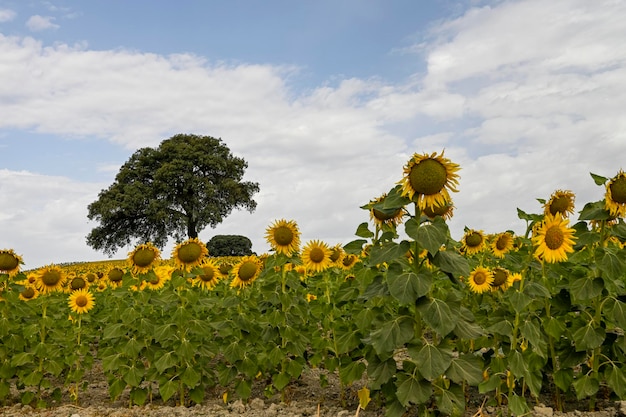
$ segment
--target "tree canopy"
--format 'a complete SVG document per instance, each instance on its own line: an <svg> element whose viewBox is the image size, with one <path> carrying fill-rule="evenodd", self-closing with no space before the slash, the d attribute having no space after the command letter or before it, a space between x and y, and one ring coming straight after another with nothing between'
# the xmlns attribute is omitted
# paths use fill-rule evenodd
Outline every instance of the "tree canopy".
<svg viewBox="0 0 626 417"><path fill-rule="evenodd" d="M206 244L210 256L220 257L221 256L243 256L252 255L253 253L251 249L252 243L249 238L241 235L214 235Z"/></svg>
<svg viewBox="0 0 626 417"><path fill-rule="evenodd" d="M208 226L213 228L223 221L235 208L244 208L251 212L255 211L256 203L252 197L260 189L257 183L242 180L248 164L244 159L234 156L222 140L207 136L179 134L161 142L158 148L139 148L120 169L112 185L99 193L98 199L88 206L88 218L100 223L87 236L87 245L110 254L134 241L151 242L161 249L171 236L180 242L185 238L196 238L199 232Z"/></svg>

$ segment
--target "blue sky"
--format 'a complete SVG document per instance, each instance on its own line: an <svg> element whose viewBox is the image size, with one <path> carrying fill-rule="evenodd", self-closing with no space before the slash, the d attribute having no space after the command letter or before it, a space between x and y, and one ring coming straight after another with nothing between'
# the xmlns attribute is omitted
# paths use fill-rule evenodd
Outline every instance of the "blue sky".
<svg viewBox="0 0 626 417"><path fill-rule="evenodd" d="M456 213L450 224L453 236L460 239L464 226L493 233L508 229L521 232L525 225L517 217L517 207L529 212L542 211L536 198L548 198L557 188L575 191L579 208L602 197L603 190L592 182L589 172L611 177L621 170L626 149L626 50L625 3L612 1L562 0L479 0L213 1L78 1L0 0L0 210L0 248L13 248L30 268L56 262L105 259L85 244L85 236L94 225L86 219L87 205L112 182L119 167L140 147L153 146L179 132L221 137L234 153L250 163L245 179L261 183L255 213L234 212L222 225L199 234L206 241L216 234L242 234L251 238L255 252L268 250L263 237L266 227L279 218L296 220L305 240L322 239L331 244L350 242L359 223L369 219L360 206L388 191L402 177L402 167L413 153L441 152L461 166L460 192L453 195ZM133 248L124 248L117 255L123 257ZM164 251L168 257L173 241Z"/></svg>

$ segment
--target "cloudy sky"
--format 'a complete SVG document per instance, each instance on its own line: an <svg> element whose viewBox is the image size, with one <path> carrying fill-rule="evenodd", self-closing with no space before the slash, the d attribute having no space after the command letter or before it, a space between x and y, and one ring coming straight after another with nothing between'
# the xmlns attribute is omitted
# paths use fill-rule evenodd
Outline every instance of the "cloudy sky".
<svg viewBox="0 0 626 417"><path fill-rule="evenodd" d="M245 179L260 183L256 212L236 211L215 229L205 229L199 237L206 242L216 234L248 235L257 254L269 250L263 234L272 221L283 218L298 222L304 242L318 238L332 245L352 241L357 226L370 218L360 207L393 187L402 177L403 166L413 153L441 152L461 166L459 192L454 194L455 216L449 223L454 238L461 239L464 226L493 233L509 229L522 233L525 227L516 211L541 212L537 198L547 199L557 188L576 192L577 209L603 197L603 189L592 182L590 172L611 178L623 167L626 151L626 2L619 0L423 0L212 1L94 0L0 0L0 248L11 248L23 257L26 269L54 263L108 259L85 244L85 237L95 225L87 219L87 206L112 182L121 165L140 147L152 147L179 132L221 137L234 154L249 161ZM131 247L119 251L116 257L126 257ZM173 243L164 249L164 257L169 257Z"/></svg>

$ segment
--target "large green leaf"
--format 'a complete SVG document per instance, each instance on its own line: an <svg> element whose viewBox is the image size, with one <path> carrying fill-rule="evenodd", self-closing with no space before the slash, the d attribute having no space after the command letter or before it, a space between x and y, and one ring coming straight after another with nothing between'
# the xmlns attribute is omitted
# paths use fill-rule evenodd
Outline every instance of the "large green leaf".
<svg viewBox="0 0 626 417"><path fill-rule="evenodd" d="M387 280L388 288L392 296L398 300L402 304L413 305L418 298L425 295L429 292L432 281L432 276L428 273L418 274L412 271L404 271L400 264L396 263L389 266L387 273Z"/></svg>
<svg viewBox="0 0 626 417"><path fill-rule="evenodd" d="M605 375L605 378L608 385L618 396L622 401L626 396L626 376L624 373L624 371L614 364L613 366L609 367Z"/></svg>
<svg viewBox="0 0 626 417"><path fill-rule="evenodd" d="M427 343L419 350L413 359L416 361L419 371L424 378L431 381L441 376L449 367L452 361L452 353L449 351Z"/></svg>
<svg viewBox="0 0 626 417"><path fill-rule="evenodd" d="M402 373L398 375L396 383L397 388L396 393L397 398L403 406L407 407L411 404L422 404L429 401L432 391L432 384L416 375Z"/></svg>
<svg viewBox="0 0 626 417"><path fill-rule="evenodd" d="M356 236L364 238L370 238L374 236L373 232L369 230L368 224L369 223L365 222L359 225L355 233Z"/></svg>
<svg viewBox="0 0 626 417"><path fill-rule="evenodd" d="M371 333L368 339L367 338L378 354L382 354L386 352L391 352L396 348L401 346L413 338L414 334L414 322L413 318L406 316L399 316L388 322L381 324L379 328L371 332Z"/></svg>
<svg viewBox="0 0 626 417"><path fill-rule="evenodd" d="M626 264L624 261L624 252L615 248L607 247L609 248L599 248L596 252L596 262L600 269L607 278L611 280L622 279L624 271L626 270Z"/></svg>
<svg viewBox="0 0 626 417"><path fill-rule="evenodd" d="M573 382L572 384L576 392L576 395L579 400L589 397L596 394L599 389L599 380L591 375L582 375Z"/></svg>
<svg viewBox="0 0 626 417"><path fill-rule="evenodd" d="M159 385L159 393L163 401L166 402L176 393L178 386L177 382L176 382L172 380L168 380L163 383Z"/></svg>
<svg viewBox="0 0 626 417"><path fill-rule="evenodd" d="M463 354L452 359L449 368L446 373L451 380L458 384L465 382L475 387L483 381L483 373L482 375L483 362L477 355Z"/></svg>
<svg viewBox="0 0 626 417"><path fill-rule="evenodd" d="M570 287L570 292L572 296L575 301L584 301L589 300L601 294L604 288L604 284L602 278L584 277L571 280Z"/></svg>
<svg viewBox="0 0 626 417"><path fill-rule="evenodd" d="M583 351L593 349L597 347L601 346L605 338L606 334L605 330L602 328L598 328L594 327L592 322L591 322L576 330L572 335L577 351Z"/></svg>
<svg viewBox="0 0 626 417"><path fill-rule="evenodd" d="M462 387L453 383L448 389L443 389L437 392L436 396L436 400L438 408L444 415L460 417L465 409L465 396Z"/></svg>
<svg viewBox="0 0 626 417"><path fill-rule="evenodd" d="M177 365L178 361L173 351L164 354L157 360L153 363L155 367L160 374L164 373L166 370L176 365Z"/></svg>
<svg viewBox="0 0 626 417"><path fill-rule="evenodd" d="M422 317L425 322L441 336L445 336L455 329L456 323L455 316L447 303L443 300L434 298L427 303L422 313Z"/></svg>
<svg viewBox="0 0 626 417"><path fill-rule="evenodd" d="M437 218L431 223L419 225L415 219L410 219L405 225L405 230L408 236L414 239L421 247L426 249L430 254L436 254L447 241L448 232L448 228L445 222L441 218Z"/></svg>
<svg viewBox="0 0 626 417"><path fill-rule="evenodd" d="M527 321L522 324L521 329L521 333L531 344L533 351L540 356L544 358L546 357L548 348L547 346L547 342L544 335L541 330L538 324L534 321Z"/></svg>
<svg viewBox="0 0 626 417"><path fill-rule="evenodd" d="M376 245L371 247L368 264L372 266L392 261L405 256L410 247L410 243L406 241L402 241L401 243L390 242L386 242L381 245Z"/></svg>
<svg viewBox="0 0 626 417"><path fill-rule="evenodd" d="M373 356L373 358L368 358L368 366L367 371L368 375L371 379L372 389L379 389L382 385L386 383L395 375L397 368L395 359L391 357L383 361L382 362L378 356Z"/></svg>
<svg viewBox="0 0 626 417"><path fill-rule="evenodd" d="M513 415L518 416L526 415L531 411L527 403L525 398L520 396L514 393L509 399L509 405L508 403L509 408Z"/></svg>
<svg viewBox="0 0 626 417"><path fill-rule="evenodd" d="M458 253L453 251L440 251L433 257L433 264L440 268L444 272L452 274L456 276L469 276L470 272L470 268L467 259Z"/></svg>

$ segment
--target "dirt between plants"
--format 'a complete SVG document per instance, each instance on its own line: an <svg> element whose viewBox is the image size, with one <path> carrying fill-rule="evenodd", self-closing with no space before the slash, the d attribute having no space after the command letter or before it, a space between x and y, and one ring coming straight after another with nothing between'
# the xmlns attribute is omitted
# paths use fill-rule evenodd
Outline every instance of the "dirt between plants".
<svg viewBox="0 0 626 417"><path fill-rule="evenodd" d="M67 391L59 403L48 399L49 405L45 408L35 408L20 403L18 394L15 390L7 401L8 405L0 407L0 416L7 417L231 417L239 416L256 417L375 417L384 416L384 410L372 402L364 409L359 409L357 391L364 386L366 381L362 381L342 390L337 376L333 374L326 374L328 385L322 387L320 383L320 370L315 369L306 371L299 380L286 387L284 399L279 393L267 399L263 392L263 388L261 384L253 388L252 396L248 401L234 400L224 404L223 397L224 390L208 390L203 403L186 407L176 405L174 399L164 403L155 391L152 401L145 405L130 407L127 390L115 401L110 400L106 380L100 368L96 365L86 378L87 388L80 391L78 404L73 404ZM600 411L590 412L584 411L584 403L567 402L567 412L558 412L547 406L537 404L529 415L536 417L603 417L626 416L626 401L605 401L599 404ZM473 391L468 401L468 407L463 417L494 417L500 415L505 410L483 405L485 397ZM416 411L410 411L405 416L417 416Z"/></svg>

